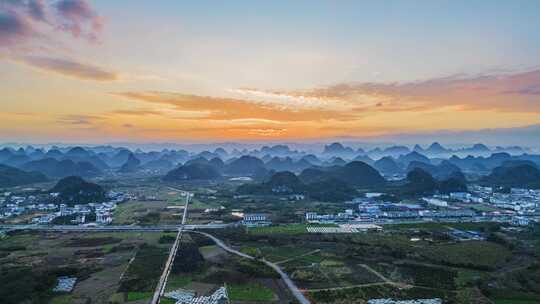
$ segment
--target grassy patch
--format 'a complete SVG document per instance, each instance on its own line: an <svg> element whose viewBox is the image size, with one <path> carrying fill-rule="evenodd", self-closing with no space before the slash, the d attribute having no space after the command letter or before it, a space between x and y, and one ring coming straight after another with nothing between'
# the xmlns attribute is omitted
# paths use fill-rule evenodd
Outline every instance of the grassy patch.
<svg viewBox="0 0 540 304"><path fill-rule="evenodd" d="M403 274L413 280L414 285L438 289L453 290L455 289L455 284L457 273L456 271L449 268L443 267L435 267L419 264L402 264L400 268Z"/></svg>
<svg viewBox="0 0 540 304"><path fill-rule="evenodd" d="M55 297L51 300L50 304L68 304L72 303L72 296L70 295L64 295Z"/></svg>
<svg viewBox="0 0 540 304"><path fill-rule="evenodd" d="M136 301L140 300L149 299L153 296L152 292L129 292L127 295L127 300L128 302L132 301Z"/></svg>
<svg viewBox="0 0 540 304"><path fill-rule="evenodd" d="M345 264L342 261L326 259L327 260L323 260L320 264L324 267L341 267Z"/></svg>
<svg viewBox="0 0 540 304"><path fill-rule="evenodd" d="M540 296L536 293L530 293L520 292L512 290L498 290L493 294L492 299L495 304L535 304L540 303Z"/></svg>
<svg viewBox="0 0 540 304"><path fill-rule="evenodd" d="M65 245L67 247L92 247L103 246L107 245L116 244L122 241L120 238L108 237L94 237L90 238L86 237L81 237L83 238L73 238L68 241Z"/></svg>
<svg viewBox="0 0 540 304"><path fill-rule="evenodd" d="M125 295L125 293L114 293L109 299L109 303L111 304L124 303Z"/></svg>
<svg viewBox="0 0 540 304"><path fill-rule="evenodd" d="M320 227L338 227L334 224L288 224L286 225L268 226L264 227L260 227L248 228L247 232L253 234L287 234L291 235L308 233L306 228L309 226Z"/></svg>
<svg viewBox="0 0 540 304"><path fill-rule="evenodd" d="M265 287L259 284L235 284L227 285L230 300L237 301L270 301L274 299L274 294L271 289Z"/></svg>
<svg viewBox="0 0 540 304"><path fill-rule="evenodd" d="M265 227L260 227L248 228L248 233L255 234L300 234L307 233L307 228L306 230L307 225L303 224L290 224L288 225L271 226Z"/></svg>
<svg viewBox="0 0 540 304"><path fill-rule="evenodd" d="M472 285L477 281L487 276L489 274L486 272L481 271L466 269L459 269L457 273L457 277L455 278L455 282L457 287L465 287L471 285Z"/></svg>
<svg viewBox="0 0 540 304"><path fill-rule="evenodd" d="M134 260L130 265L121 283L120 291L150 291L154 289L158 281L167 256L167 250L153 246L143 245L137 253Z"/></svg>
<svg viewBox="0 0 540 304"><path fill-rule="evenodd" d="M175 300L168 298L162 297L159 302L161 304L175 304L176 302Z"/></svg>
<svg viewBox="0 0 540 304"><path fill-rule="evenodd" d="M422 256L430 260L448 265L464 267L485 270L494 269L501 265L511 256L511 252L506 248L497 244L489 242L481 242L471 241L469 242L463 242L459 243L430 246L425 247L421 251Z"/></svg>
<svg viewBox="0 0 540 304"><path fill-rule="evenodd" d="M184 287L192 282L192 278L190 276L184 275L172 275L168 277L167 286L167 290L176 290L176 289Z"/></svg>
<svg viewBox="0 0 540 304"><path fill-rule="evenodd" d="M206 245L208 246L203 246L199 247L199 251L204 255L212 252L218 248L218 246L216 245Z"/></svg>
<svg viewBox="0 0 540 304"><path fill-rule="evenodd" d="M24 250L33 243L37 240L37 236L33 234L19 234L11 236L0 239L0 251L17 251Z"/></svg>
<svg viewBox="0 0 540 304"><path fill-rule="evenodd" d="M41 272L28 267L3 267L0 273L0 295L1 303L9 304L22 303L38 303L42 302L51 296L50 290L53 288L56 283L56 276L51 273Z"/></svg>
<svg viewBox="0 0 540 304"><path fill-rule="evenodd" d="M260 250L258 248L252 247L243 247L239 250L243 253L247 254L251 256L258 256L260 254Z"/></svg>
<svg viewBox="0 0 540 304"><path fill-rule="evenodd" d="M299 247L297 246L292 246L286 245L288 246L263 246L258 248L262 255L268 260L273 262L282 261L287 259L299 257L300 256L313 250Z"/></svg>

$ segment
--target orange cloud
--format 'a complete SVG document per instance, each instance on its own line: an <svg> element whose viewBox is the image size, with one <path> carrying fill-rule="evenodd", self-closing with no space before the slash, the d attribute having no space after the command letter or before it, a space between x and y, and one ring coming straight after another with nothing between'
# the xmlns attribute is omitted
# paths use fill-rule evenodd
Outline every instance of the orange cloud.
<svg viewBox="0 0 540 304"><path fill-rule="evenodd" d="M119 138L132 138L154 140L243 140L272 139L287 140L341 137L355 138L393 134L424 132L439 130L473 130L487 128L509 128L540 123L539 95L540 71L496 76L462 77L451 77L419 82L396 84L344 84L306 90L276 92L253 89L240 89L227 91L228 97L217 97L158 91L130 91L111 94L129 100L133 107L94 114L63 116L55 120L57 125L50 127L60 132L69 132L80 134L93 132Z"/></svg>
<svg viewBox="0 0 540 304"><path fill-rule="evenodd" d="M206 119L213 120L238 120L242 119L275 121L280 122L320 121L327 120L351 120L359 118L357 113L340 111L329 108L310 108L300 107L296 108L294 104L291 104L286 107L281 105L242 99L202 96L178 93L166 92L130 92L116 93L116 95L128 98L134 100L171 106L177 111L200 112Z"/></svg>
<svg viewBox="0 0 540 304"><path fill-rule="evenodd" d="M540 112L540 69L526 72L498 75L487 75L472 77L454 76L407 83L347 83L301 91L285 92L279 92L275 94L294 96L301 96L305 98L332 99L355 104L361 109L365 110L366 99L380 100L374 104L369 104L371 110L395 112L404 111L422 111L451 106L464 110L492 110L522 112Z"/></svg>
<svg viewBox="0 0 540 304"><path fill-rule="evenodd" d="M520 126L540 123L540 70L502 75L488 75L473 77L450 77L406 83L362 83L340 84L327 87L292 91L269 91L252 88L229 89L228 93L240 97L215 97L169 92L148 91L115 93L115 95L159 107L153 109L162 113L170 120L175 112L180 117L175 117L171 127L147 128L155 137L159 133L168 137L178 133L195 138L253 139L269 137L285 139L304 138L319 138L337 136L360 137L406 132L417 132L437 129L456 130ZM152 124L162 124L164 118Z"/></svg>

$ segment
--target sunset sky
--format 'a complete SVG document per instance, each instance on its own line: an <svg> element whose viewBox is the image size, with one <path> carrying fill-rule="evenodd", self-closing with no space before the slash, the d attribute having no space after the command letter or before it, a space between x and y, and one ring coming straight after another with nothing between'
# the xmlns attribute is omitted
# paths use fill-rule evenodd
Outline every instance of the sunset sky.
<svg viewBox="0 0 540 304"><path fill-rule="evenodd" d="M540 1L189 1L170 1L0 0L0 141L35 142L108 142L112 141L157 142L248 140L308 140L346 137L361 138L401 133L417 133L450 130L460 131L493 128L514 128L540 124Z"/></svg>

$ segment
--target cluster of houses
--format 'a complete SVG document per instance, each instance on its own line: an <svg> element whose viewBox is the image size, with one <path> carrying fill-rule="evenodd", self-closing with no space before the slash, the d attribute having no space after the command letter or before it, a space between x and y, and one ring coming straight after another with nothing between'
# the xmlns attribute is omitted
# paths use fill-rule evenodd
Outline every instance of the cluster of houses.
<svg viewBox="0 0 540 304"><path fill-rule="evenodd" d="M482 193L482 195L486 197L490 204L494 206L499 208L506 209L514 211L518 214L522 215L524 214L537 213L540 206L540 190L522 189L512 188L509 193L498 193L494 192Z"/></svg>
<svg viewBox="0 0 540 304"><path fill-rule="evenodd" d="M305 217L307 222L320 223L333 223L357 221L362 222L387 222L412 220L429 221L439 221L443 219L450 221L499 221L508 222L517 226L526 226L534 219L540 217L540 190L520 189L511 189L509 193L496 193L491 187L471 186L467 192L455 192L445 195L435 195L423 198L417 203L405 203L383 202L376 200L383 193L368 193L363 197L359 197L347 202L347 206L357 206L357 212L352 208L346 209L344 213L332 214L319 214L312 212L306 212Z"/></svg>
<svg viewBox="0 0 540 304"><path fill-rule="evenodd" d="M55 218L63 216L74 216L74 220L70 220L72 224L85 224L89 215L94 214L96 218L95 222L98 224L110 224L113 219L113 213L117 206L117 202L113 201L101 203L77 204L72 207L69 207L65 204L57 205L56 211L35 217L32 219L32 223L41 224L50 224Z"/></svg>
<svg viewBox="0 0 540 304"><path fill-rule="evenodd" d="M0 219L18 216L24 214L34 214L38 216L32 218L31 222L35 224L48 224L52 223L54 219L64 216L72 216L71 224L84 224L88 222L89 217L95 216L95 222L98 224L108 224L112 222L113 218L113 214L118 204L126 199L125 195L120 192L110 191L107 195L109 201L84 204L76 204L72 206L62 203L58 204L50 203L50 198L57 198L59 193L49 193L45 196L38 197L33 195L21 196L11 195L11 193L4 193L0 203Z"/></svg>
<svg viewBox="0 0 540 304"><path fill-rule="evenodd" d="M340 213L336 214L319 214L315 212L306 212L305 216L305 220L308 222L313 223L329 223L342 222L354 220L355 217L354 210L350 209L346 209L345 212Z"/></svg>
<svg viewBox="0 0 540 304"><path fill-rule="evenodd" d="M5 192L0 195L0 219L3 219L11 217L18 216L24 213L28 209L23 205L29 204L35 208L42 211L50 210L55 205L51 204L40 204L36 207L35 203L37 200L36 196L32 195L26 196L20 196L14 195L10 192Z"/></svg>
<svg viewBox="0 0 540 304"><path fill-rule="evenodd" d="M430 209L418 204L393 203L387 202L364 201L358 204L358 211L356 212L352 209L347 209L343 212L335 214L320 214L313 212L309 212L305 213L305 221L312 223L333 223L357 221L362 222L408 219L426 219L455 218L472 217L476 216L476 212L470 209L462 208L446 208Z"/></svg>
<svg viewBox="0 0 540 304"><path fill-rule="evenodd" d="M434 195L433 197L422 199L428 204L439 207L447 207L451 202L455 202L484 205L490 207L511 211L518 215L529 214L537 214L540 203L540 190L513 188L511 188L509 193L496 192L492 187L487 187L475 185L468 186L468 192L456 192L445 195Z"/></svg>

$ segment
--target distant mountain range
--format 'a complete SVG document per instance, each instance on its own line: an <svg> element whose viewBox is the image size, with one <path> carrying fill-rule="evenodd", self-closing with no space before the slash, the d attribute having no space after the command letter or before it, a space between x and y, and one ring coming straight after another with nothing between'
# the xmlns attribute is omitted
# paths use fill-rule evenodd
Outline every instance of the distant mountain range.
<svg viewBox="0 0 540 304"><path fill-rule="evenodd" d="M0 165L0 187L10 187L24 185L41 182L48 181L44 174L37 172L29 172L18 169L10 166Z"/></svg>
<svg viewBox="0 0 540 304"><path fill-rule="evenodd" d="M478 180L491 174L495 168L512 164L525 164L540 167L540 155L530 154L526 148L516 146L506 147L489 147L480 143L468 147L448 148L437 142L424 147L417 144L411 147L399 145L373 148L350 147L336 141L323 147L319 151L295 149L283 144L250 149L240 149L227 146L196 152L192 151L164 149L160 151L144 151L137 149L133 150L123 147L101 146L89 147L85 146L37 148L31 146L23 147L5 147L0 150L0 164L21 171L14 176L23 176L32 172L37 172L50 179L59 179L69 176L79 176L88 178L110 174L133 174L144 172L160 176L169 181L199 179L218 179L245 176L261 181L275 173L288 171L298 175L301 182L305 184L312 184L316 182L341 182L353 187L371 186L376 183L384 183L386 179L394 180L405 179L407 174L417 169L422 169L439 182L459 175ZM6 180L1 186L19 184L21 183ZM503 171L502 175L513 173L510 171ZM34 175L36 181L43 180Z"/></svg>

